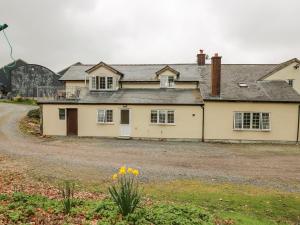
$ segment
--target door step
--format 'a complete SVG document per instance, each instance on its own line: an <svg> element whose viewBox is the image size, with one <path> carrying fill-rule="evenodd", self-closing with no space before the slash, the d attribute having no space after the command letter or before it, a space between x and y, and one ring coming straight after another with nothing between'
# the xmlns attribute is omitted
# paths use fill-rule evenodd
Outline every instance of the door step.
<svg viewBox="0 0 300 225"><path fill-rule="evenodd" d="M119 139L128 140L132 138L129 136L120 136L116 137Z"/></svg>

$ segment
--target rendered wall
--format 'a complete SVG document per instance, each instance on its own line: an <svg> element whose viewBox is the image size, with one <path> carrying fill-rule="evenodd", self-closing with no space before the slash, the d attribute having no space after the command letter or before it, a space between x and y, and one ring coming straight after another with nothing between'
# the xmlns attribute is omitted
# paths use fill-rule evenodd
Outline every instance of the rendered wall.
<svg viewBox="0 0 300 225"><path fill-rule="evenodd" d="M272 141L296 141L297 135L298 111L298 104L281 104L263 103L259 103L215 102L205 102L205 130L204 134L206 140L249 140ZM234 111L265 112L270 112L270 119L271 131L239 131L233 130Z"/></svg>
<svg viewBox="0 0 300 225"><path fill-rule="evenodd" d="M127 107L130 111L131 137L140 138L172 138L195 139L201 139L202 135L202 110L200 106L153 106L145 105L141 106L133 105L128 105ZM58 111L59 108L78 108L78 136L91 136L114 137L120 137L120 110L124 107L120 105L61 105L43 104L43 130L45 135L66 135L66 120L59 120ZM150 123L150 112L154 109L170 109L175 110L175 125L155 125ZM97 109L113 109L114 124L97 124Z"/></svg>

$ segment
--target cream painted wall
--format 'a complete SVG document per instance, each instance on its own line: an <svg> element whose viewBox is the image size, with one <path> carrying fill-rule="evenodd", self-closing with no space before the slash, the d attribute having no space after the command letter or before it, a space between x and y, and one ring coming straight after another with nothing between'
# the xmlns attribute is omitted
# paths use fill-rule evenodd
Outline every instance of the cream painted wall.
<svg viewBox="0 0 300 225"><path fill-rule="evenodd" d="M152 89L156 88L160 88L160 84L158 83L153 83L135 82L125 82L123 83L122 84L122 88L148 88ZM197 84L194 82L176 82L176 84L175 88L182 89L195 89L197 88ZM85 85L84 81L66 81L65 84L66 88L81 87L85 87ZM87 87L89 86L89 82L87 79Z"/></svg>
<svg viewBox="0 0 300 225"><path fill-rule="evenodd" d="M266 80L283 80L287 81L289 79L294 79L294 88L299 94L300 92L300 68L296 69L293 67L299 63L297 63L296 62L278 71L265 79Z"/></svg>
<svg viewBox="0 0 300 225"><path fill-rule="evenodd" d="M122 83L122 88L147 88L151 89L156 88L160 88L160 84L158 83L151 83L133 82L125 82L127 83ZM194 82L175 82L175 88L182 89L195 89L197 88L197 84Z"/></svg>
<svg viewBox="0 0 300 225"><path fill-rule="evenodd" d="M131 137L140 138L168 138L201 139L202 135L202 110L200 106L151 106L145 105L141 106L135 105L128 105L127 109L130 109L131 114ZM45 104L43 107L43 129L45 135L66 135L66 121L59 120L58 113L58 108L78 108L78 136L91 136L114 137L120 136L120 109L124 107L121 105L76 105L55 105ZM170 109L175 110L175 125L155 125L150 123L150 114L152 109ZM98 124L96 121L97 109L113 109L114 124Z"/></svg>
<svg viewBox="0 0 300 225"><path fill-rule="evenodd" d="M67 90L67 88L80 87L85 87L85 82L86 81L65 81L65 86ZM86 87L88 87L88 79L87 81L87 85Z"/></svg>
<svg viewBox="0 0 300 225"><path fill-rule="evenodd" d="M205 102L205 130L204 134L206 140L212 139L215 140L255 140L278 141L296 141L298 117L298 104L283 104L261 103L241 103L233 102L235 103L225 102ZM271 113L270 117L271 131L233 131L233 113L236 111L265 112L269 112Z"/></svg>

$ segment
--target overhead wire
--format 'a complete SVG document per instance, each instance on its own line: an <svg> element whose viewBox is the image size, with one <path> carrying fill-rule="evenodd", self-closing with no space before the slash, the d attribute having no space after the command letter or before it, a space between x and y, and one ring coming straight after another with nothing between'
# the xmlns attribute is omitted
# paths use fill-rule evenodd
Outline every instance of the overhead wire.
<svg viewBox="0 0 300 225"><path fill-rule="evenodd" d="M2 30L3 32L3 34L9 46L10 50L10 57L13 61L13 62L9 64L4 66L3 69L3 70L6 74L6 72L5 68L12 68L16 66L16 61L14 57L13 56L13 48L6 34L4 29Z"/></svg>

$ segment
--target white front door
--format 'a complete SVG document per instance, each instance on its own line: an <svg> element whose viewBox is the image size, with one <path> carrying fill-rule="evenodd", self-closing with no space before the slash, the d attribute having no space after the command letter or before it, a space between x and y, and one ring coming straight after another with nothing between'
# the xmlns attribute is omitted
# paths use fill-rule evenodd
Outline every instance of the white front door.
<svg viewBox="0 0 300 225"><path fill-rule="evenodd" d="M120 136L129 137L131 133L130 118L130 110L128 109L121 109L120 114L121 114L120 117L121 118L120 121Z"/></svg>

